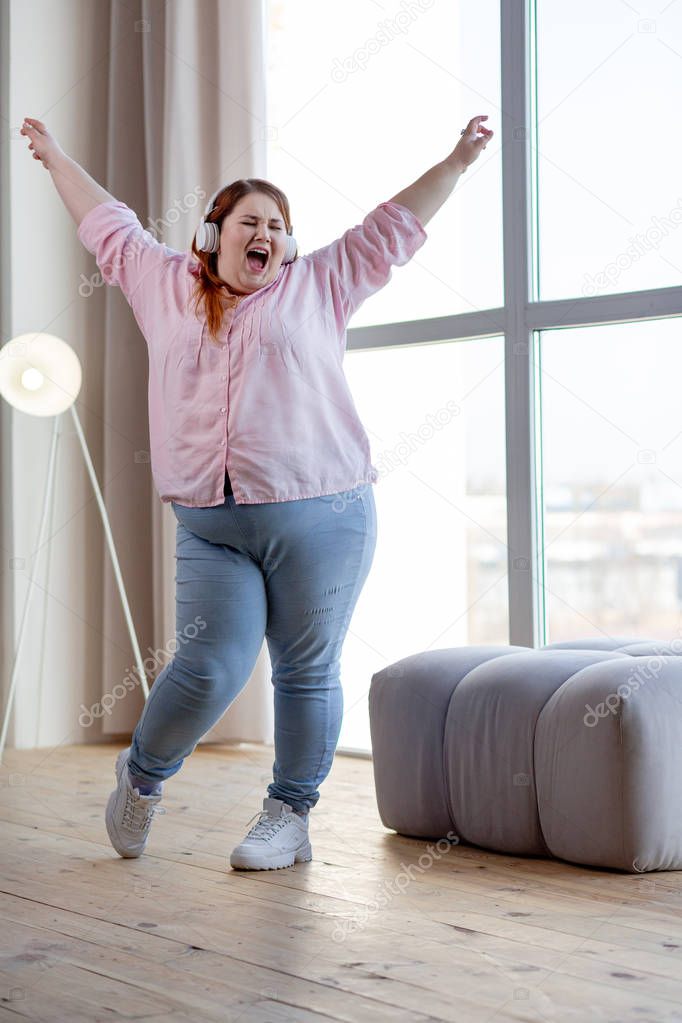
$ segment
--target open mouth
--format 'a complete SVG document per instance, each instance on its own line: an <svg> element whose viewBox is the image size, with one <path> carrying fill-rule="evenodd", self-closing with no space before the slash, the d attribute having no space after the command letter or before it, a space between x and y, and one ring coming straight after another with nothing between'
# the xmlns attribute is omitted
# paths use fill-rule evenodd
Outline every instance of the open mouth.
<svg viewBox="0 0 682 1023"><path fill-rule="evenodd" d="M269 254L264 251L260 251L256 249L251 249L247 251L246 258L247 264L252 273L263 273L269 262Z"/></svg>

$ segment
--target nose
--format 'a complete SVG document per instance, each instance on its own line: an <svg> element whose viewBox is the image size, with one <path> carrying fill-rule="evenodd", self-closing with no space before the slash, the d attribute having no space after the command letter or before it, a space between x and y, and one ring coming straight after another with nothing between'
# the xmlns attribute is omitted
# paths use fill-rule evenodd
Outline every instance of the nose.
<svg viewBox="0 0 682 1023"><path fill-rule="evenodd" d="M269 240L270 236L269 231L265 223L262 223L259 229L256 233L256 238L260 240Z"/></svg>

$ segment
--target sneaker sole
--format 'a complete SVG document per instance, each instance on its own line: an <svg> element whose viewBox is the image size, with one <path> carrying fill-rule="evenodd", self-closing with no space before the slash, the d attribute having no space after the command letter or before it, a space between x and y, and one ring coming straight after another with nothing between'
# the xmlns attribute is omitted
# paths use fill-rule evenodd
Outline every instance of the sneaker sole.
<svg viewBox="0 0 682 1023"><path fill-rule="evenodd" d="M284 854L268 862L254 859L249 860L249 856L232 854L230 858L230 865L233 869L254 870L269 870L280 869L293 866L296 862L308 862L312 860L312 848L310 842L293 853Z"/></svg>

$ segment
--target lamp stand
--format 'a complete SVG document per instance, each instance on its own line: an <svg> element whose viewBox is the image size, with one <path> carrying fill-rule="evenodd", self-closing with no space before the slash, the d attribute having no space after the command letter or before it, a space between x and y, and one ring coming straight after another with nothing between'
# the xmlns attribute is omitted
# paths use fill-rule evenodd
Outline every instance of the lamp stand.
<svg viewBox="0 0 682 1023"><path fill-rule="evenodd" d="M139 676L145 700L149 697L149 689L122 577L106 510L99 485L74 403L69 408L74 423L100 512L125 618L134 652ZM9 691L8 700L0 736L0 764L2 760L11 711L18 678L18 667L26 629L30 601L34 586L33 574L31 575L23 609ZM54 481L57 446L60 436L61 412L54 420L47 475L45 486L42 517L40 525L37 552L41 550L45 540L46 527L54 496Z"/></svg>

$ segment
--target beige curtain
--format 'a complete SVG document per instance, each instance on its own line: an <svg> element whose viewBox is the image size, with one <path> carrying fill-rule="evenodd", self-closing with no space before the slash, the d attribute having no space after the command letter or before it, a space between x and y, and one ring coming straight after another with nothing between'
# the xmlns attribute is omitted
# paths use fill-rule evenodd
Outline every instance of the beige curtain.
<svg viewBox="0 0 682 1023"><path fill-rule="evenodd" d="M189 246L207 197L221 184L239 177L265 176L265 0L127 0L119 2L12 0L10 35L17 75L24 55L40 73L40 80L10 113L17 126L25 114L43 119L55 132L64 148L115 196L128 204L160 240L181 251ZM88 278L98 271L93 259L75 239L75 225L64 209L48 173L16 145L11 153L10 199L21 220L39 234L44 263L66 260L49 300L37 309L22 298L3 340L24 330L48 329L73 343L83 363L84 387L77 405L107 507L140 646L153 679L172 656L175 627L175 518L169 505L162 504L154 488L149 459L146 344L120 290L104 286L73 302L80 272ZM50 567L35 568L42 585L32 610L31 635L40 638L22 660L13 743L22 746L101 741L113 736L130 736L144 704L140 688L109 702L110 712L102 714L100 701L130 674L135 662L96 506L71 423L63 418ZM12 550L27 553L26 569L12 572L11 607L3 600L4 638L19 617L37 531L43 479L52 423L13 413L11 454L2 463L3 494L9 477L12 515ZM244 692L202 741L272 741L273 720L269 657L266 644ZM56 227L40 228L38 211L31 207L27 176ZM28 269L29 252L21 252L17 229L12 272L18 282ZM44 324L70 301L70 322ZM54 95L64 84L72 86L55 104ZM95 708L92 721L83 710Z"/></svg>

